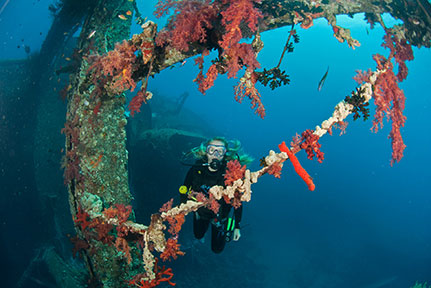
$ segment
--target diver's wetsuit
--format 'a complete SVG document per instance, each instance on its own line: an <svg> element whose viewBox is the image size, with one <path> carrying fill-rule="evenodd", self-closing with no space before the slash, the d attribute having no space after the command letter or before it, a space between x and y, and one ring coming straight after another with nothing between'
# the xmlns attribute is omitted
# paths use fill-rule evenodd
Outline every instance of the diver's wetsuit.
<svg viewBox="0 0 431 288"><path fill-rule="evenodd" d="M218 215L204 206L196 210L199 215L199 220L194 212L193 228L195 237L200 240L205 234L208 229L210 222L211 224L211 248L215 253L219 253L223 251L226 241L226 237L224 229L224 223L227 218L232 207L231 205L226 203L223 198L219 201L220 207ZM184 184L188 189L197 192L202 192L208 197L208 190L213 186L217 185L225 187L224 180L224 175L226 168L226 164L224 161L221 168L213 172L208 169L208 166L202 166L205 162L201 160L198 160L195 165L191 167L186 176ZM242 205L238 209L234 209L235 228L240 228L239 224L242 216ZM185 203L188 197L187 194L180 194L181 203ZM215 219L222 225L216 225L213 221Z"/></svg>

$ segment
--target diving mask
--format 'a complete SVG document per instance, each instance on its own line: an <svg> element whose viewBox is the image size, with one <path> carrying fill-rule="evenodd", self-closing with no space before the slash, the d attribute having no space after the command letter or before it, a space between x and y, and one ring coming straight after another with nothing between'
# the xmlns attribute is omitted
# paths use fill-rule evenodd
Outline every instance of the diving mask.
<svg viewBox="0 0 431 288"><path fill-rule="evenodd" d="M209 155L213 156L217 158L221 158L225 155L226 151L226 147L223 145L218 145L210 144L207 146L206 153Z"/></svg>

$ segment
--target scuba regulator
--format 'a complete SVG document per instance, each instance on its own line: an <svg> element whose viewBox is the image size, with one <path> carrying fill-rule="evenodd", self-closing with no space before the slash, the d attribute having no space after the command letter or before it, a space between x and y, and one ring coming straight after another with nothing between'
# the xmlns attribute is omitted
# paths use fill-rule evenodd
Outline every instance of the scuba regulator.
<svg viewBox="0 0 431 288"><path fill-rule="evenodd" d="M210 164L209 162L209 167L214 170L218 170L220 169L222 165L222 161L217 159L213 159L211 162Z"/></svg>

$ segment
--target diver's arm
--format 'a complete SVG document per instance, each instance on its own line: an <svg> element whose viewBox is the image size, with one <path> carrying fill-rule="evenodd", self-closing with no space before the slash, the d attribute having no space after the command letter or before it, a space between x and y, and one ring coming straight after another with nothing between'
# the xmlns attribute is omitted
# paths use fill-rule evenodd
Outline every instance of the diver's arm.
<svg viewBox="0 0 431 288"><path fill-rule="evenodd" d="M243 207L243 203L241 206L236 209L234 208L235 225L235 229L240 229L240 224L242 217Z"/></svg>
<svg viewBox="0 0 431 288"><path fill-rule="evenodd" d="M180 193L180 204L183 204L187 202L188 198L187 194L184 194Z"/></svg>
<svg viewBox="0 0 431 288"><path fill-rule="evenodd" d="M238 241L239 240L241 236L240 229L240 224L242 217L242 215L243 203L240 207L234 210L235 224L235 228L233 232L233 239L234 241Z"/></svg>

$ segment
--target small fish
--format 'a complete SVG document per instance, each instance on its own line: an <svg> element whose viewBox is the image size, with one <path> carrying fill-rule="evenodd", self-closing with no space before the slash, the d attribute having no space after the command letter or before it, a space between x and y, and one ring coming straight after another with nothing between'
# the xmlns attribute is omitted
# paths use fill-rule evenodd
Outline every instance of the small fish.
<svg viewBox="0 0 431 288"><path fill-rule="evenodd" d="M318 86L318 91L322 91L321 90L327 77L329 70L329 65L328 67L325 74L323 76L321 80L319 81Z"/></svg>
<svg viewBox="0 0 431 288"><path fill-rule="evenodd" d="M93 37L95 35L96 31L97 30L93 30L87 37L87 39L89 39Z"/></svg>
<svg viewBox="0 0 431 288"><path fill-rule="evenodd" d="M71 61L71 58L70 57L66 57L65 60L70 61Z"/></svg>
<svg viewBox="0 0 431 288"><path fill-rule="evenodd" d="M365 28L366 30L366 34L369 35L369 31L367 27Z"/></svg>
<svg viewBox="0 0 431 288"><path fill-rule="evenodd" d="M132 13L129 9L126 13L126 15L131 16L132 14Z"/></svg>
<svg viewBox="0 0 431 288"><path fill-rule="evenodd" d="M127 17L122 14L119 14L118 17L119 18L122 20L127 20Z"/></svg>

